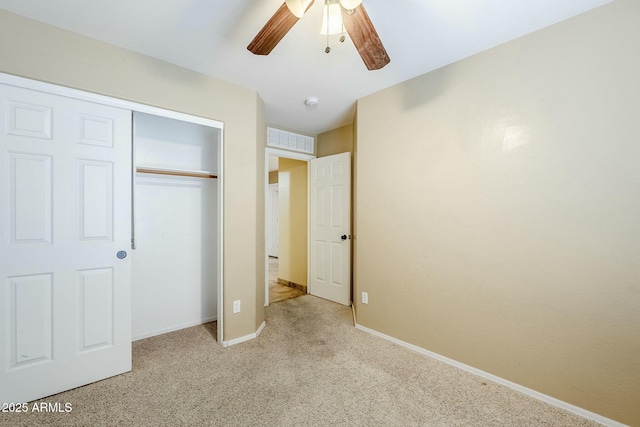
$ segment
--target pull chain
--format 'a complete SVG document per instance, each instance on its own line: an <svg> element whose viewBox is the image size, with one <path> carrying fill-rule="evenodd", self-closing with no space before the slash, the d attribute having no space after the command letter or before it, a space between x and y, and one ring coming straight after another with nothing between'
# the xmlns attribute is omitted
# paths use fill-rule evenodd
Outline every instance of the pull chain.
<svg viewBox="0 0 640 427"><path fill-rule="evenodd" d="M326 32L326 41L327 47L326 45L325 53L329 54L331 51L331 49L329 45L329 30L330 26L329 21L330 15L329 11L329 7L326 7L326 27L327 25Z"/></svg>

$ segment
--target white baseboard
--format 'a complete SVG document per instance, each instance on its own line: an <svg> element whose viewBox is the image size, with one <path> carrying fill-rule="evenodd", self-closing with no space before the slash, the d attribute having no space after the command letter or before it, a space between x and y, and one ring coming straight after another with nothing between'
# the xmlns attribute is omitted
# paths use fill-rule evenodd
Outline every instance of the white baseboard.
<svg viewBox="0 0 640 427"><path fill-rule="evenodd" d="M587 419L595 421L605 426L616 427L626 427L626 425L568 403L536 391L502 378L446 357L414 345L360 325L356 324L355 328L392 342L401 346L450 365L507 387L544 402L568 411Z"/></svg>
<svg viewBox="0 0 640 427"><path fill-rule="evenodd" d="M357 322L356 313L354 304L352 302L351 305L353 320L354 326L358 327Z"/></svg>
<svg viewBox="0 0 640 427"><path fill-rule="evenodd" d="M214 321L217 321L217 316L212 316L210 317L204 318L198 321L193 321L178 325L174 325L170 327L160 329L141 333L132 336L132 341L135 341L175 331L195 326Z"/></svg>
<svg viewBox="0 0 640 427"><path fill-rule="evenodd" d="M223 347L227 347L251 340L257 338L266 326L266 323L263 321L261 325L255 333L254 333L237 338L231 340L225 341L222 342Z"/></svg>

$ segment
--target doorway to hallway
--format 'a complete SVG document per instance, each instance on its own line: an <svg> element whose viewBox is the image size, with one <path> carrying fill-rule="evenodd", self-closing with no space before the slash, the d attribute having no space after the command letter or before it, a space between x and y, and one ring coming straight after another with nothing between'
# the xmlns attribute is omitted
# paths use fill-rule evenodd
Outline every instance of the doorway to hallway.
<svg viewBox="0 0 640 427"><path fill-rule="evenodd" d="M304 290L294 286L290 286L278 282L279 259L276 257L269 257L268 263L269 296L269 302L272 303L298 297L306 294L306 289Z"/></svg>
<svg viewBox="0 0 640 427"><path fill-rule="evenodd" d="M307 243L308 233L307 163L313 156L266 148L265 219L265 306L275 300L279 301L286 298L307 293ZM294 292L284 288L292 288Z"/></svg>

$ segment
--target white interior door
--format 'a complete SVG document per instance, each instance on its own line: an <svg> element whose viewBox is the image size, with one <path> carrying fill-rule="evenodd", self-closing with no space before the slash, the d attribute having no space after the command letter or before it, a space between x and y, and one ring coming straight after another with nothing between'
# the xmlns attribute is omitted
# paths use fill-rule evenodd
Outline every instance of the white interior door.
<svg viewBox="0 0 640 427"><path fill-rule="evenodd" d="M267 203L267 256L278 257L279 241L279 217L278 194L278 184L270 184Z"/></svg>
<svg viewBox="0 0 640 427"><path fill-rule="evenodd" d="M350 304L351 285L350 281L351 237L350 223L351 215L351 157L349 152L335 155L309 161L310 211L309 285L311 294L346 305Z"/></svg>
<svg viewBox="0 0 640 427"><path fill-rule="evenodd" d="M131 230L131 115L129 111L0 84L0 214L2 218L0 228L0 402L27 402L131 370L131 258L124 255L130 246Z"/></svg>

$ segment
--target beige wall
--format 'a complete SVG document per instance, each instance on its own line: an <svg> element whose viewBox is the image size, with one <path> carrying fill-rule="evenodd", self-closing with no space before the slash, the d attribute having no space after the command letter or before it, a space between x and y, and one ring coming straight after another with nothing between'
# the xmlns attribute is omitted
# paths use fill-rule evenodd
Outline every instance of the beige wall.
<svg viewBox="0 0 640 427"><path fill-rule="evenodd" d="M302 285L307 286L307 162L284 158L279 158L278 196L279 210L279 265L278 278Z"/></svg>
<svg viewBox="0 0 640 427"><path fill-rule="evenodd" d="M255 92L145 56L106 44L0 10L0 72L7 73L213 119L225 122L224 160L225 221L224 232L229 237L224 241L225 309L225 340L232 339L254 333L263 320L263 312L257 309L261 303L257 290L264 286L263 244L259 244L264 235L263 209L264 165L264 130L261 101ZM232 300L242 300L243 312L232 315Z"/></svg>
<svg viewBox="0 0 640 427"><path fill-rule="evenodd" d="M264 154L266 146L267 136L267 129L265 119L265 105L261 98L258 99L257 110L256 125L258 137L256 142L255 159L256 163L255 182L257 198L255 208L255 222L260 225L255 227L256 238L255 245L256 252L255 265L256 278L255 285L255 329L258 330L264 321L265 293L265 289L266 273L265 269L266 249L266 232L265 228L266 214L266 204L264 188L265 186L264 177L266 172Z"/></svg>
<svg viewBox="0 0 640 427"><path fill-rule="evenodd" d="M356 297L358 323L623 423L640 426L640 133L637 122L640 118L640 1L618 0L608 5L360 100L357 115L357 210ZM360 304L361 291L369 292L369 305Z"/></svg>
<svg viewBox="0 0 640 427"><path fill-rule="evenodd" d="M353 152L353 141L354 125L347 125L318 135L316 146L317 157L324 157L330 155L348 152Z"/></svg>

